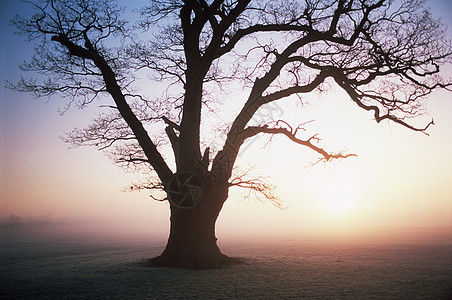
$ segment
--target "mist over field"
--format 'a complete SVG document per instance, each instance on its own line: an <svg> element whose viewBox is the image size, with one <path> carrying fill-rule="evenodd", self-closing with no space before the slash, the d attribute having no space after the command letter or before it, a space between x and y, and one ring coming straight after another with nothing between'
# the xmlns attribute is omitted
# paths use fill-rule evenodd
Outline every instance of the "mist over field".
<svg viewBox="0 0 452 300"><path fill-rule="evenodd" d="M0 218L0 233L4 238L45 241L79 241L83 243L150 243L163 245L168 237L169 229L169 222L164 222L156 225L150 220L139 218L134 219L128 218L119 219L105 218L62 218L50 216L32 217L13 216ZM229 226L229 221L224 225L221 219L217 227L217 237L219 242L238 243L245 241L264 243L291 241L310 242L383 243L419 243L452 244L452 227L402 226L367 226L343 227L337 226L309 227L293 232L285 232L276 233L269 230L265 231L263 225L269 225L264 223L250 223L247 227L243 228L247 220L236 220L242 226L241 230L233 226Z"/></svg>
<svg viewBox="0 0 452 300"><path fill-rule="evenodd" d="M287 239L235 234L218 235L218 241L225 254L240 258L244 263L217 270L197 271L168 268L147 267L142 263L147 259L160 254L166 242L165 232L157 236L145 228L138 232L134 226L127 228L122 224L35 218L15 218L16 223L3 221L1 226L0 259L0 298L19 298L24 299L47 298L175 299L179 298L198 299L347 299L353 298L366 299L449 299L452 295L452 228L374 228L361 233L319 232Z"/></svg>

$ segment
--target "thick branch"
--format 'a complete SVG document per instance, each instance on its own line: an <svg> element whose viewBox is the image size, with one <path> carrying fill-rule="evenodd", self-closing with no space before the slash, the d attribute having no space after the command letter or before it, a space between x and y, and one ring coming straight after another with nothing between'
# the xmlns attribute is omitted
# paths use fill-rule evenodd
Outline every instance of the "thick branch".
<svg viewBox="0 0 452 300"><path fill-rule="evenodd" d="M164 184L168 182L172 175L172 172L167 165L146 131L142 124L133 112L126 100L116 79L114 72L102 56L96 50L88 50L72 42L64 35L52 36L52 40L58 42L67 48L70 54L86 59L91 59L101 72L106 85L106 89L110 94L115 102L119 112L131 129L150 162Z"/></svg>
<svg viewBox="0 0 452 300"><path fill-rule="evenodd" d="M162 116L161 119L170 127L176 130L180 131L180 126L174 122L168 119L166 116Z"/></svg>

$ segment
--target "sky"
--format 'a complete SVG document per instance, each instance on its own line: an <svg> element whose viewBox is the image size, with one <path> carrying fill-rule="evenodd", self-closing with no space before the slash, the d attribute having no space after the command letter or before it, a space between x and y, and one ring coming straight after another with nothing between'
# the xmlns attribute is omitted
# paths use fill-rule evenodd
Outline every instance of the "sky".
<svg viewBox="0 0 452 300"><path fill-rule="evenodd" d="M324 164L309 165L318 158L313 152L290 143L282 137L276 137L267 147L267 138L252 139L238 159L242 166L254 165L256 174L268 175L285 207L282 211L268 203L253 199L243 199L244 191L232 189L217 223L217 237L228 239L247 237L274 237L295 238L323 232L361 232L367 228L408 226L427 227L452 227L452 108L452 94L440 90L429 96L426 108L436 125L428 129L429 136L411 131L396 124L384 122L377 124L371 114L356 107L342 91L334 87L324 95L308 96L309 106L297 107L292 103L278 103L275 112L283 118L299 118L313 121L308 129L322 137L322 144L332 151L346 150L359 156ZM33 48L20 36L12 35L15 29L8 23L14 14L26 12L26 6L23 2L0 0L0 156L0 218L15 214L25 217L44 217L96 225L83 227L88 232L112 227L115 232L161 239L166 238L169 230L169 204L154 201L144 192L124 192L123 188L136 178L136 174L127 174L112 164L106 156L92 148L70 148L59 137L76 127L88 123L92 115L92 108L82 110L72 109L62 116L56 111L65 105L61 99L35 99L30 95L16 93L4 87L4 80L17 81L22 74L17 65L31 56ZM449 1L435 0L430 2L433 12L452 28L452 5Z"/></svg>

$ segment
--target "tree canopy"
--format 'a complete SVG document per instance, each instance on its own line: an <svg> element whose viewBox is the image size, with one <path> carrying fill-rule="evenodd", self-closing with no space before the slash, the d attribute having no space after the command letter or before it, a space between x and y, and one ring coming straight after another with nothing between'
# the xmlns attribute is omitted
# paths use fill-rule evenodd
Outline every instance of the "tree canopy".
<svg viewBox="0 0 452 300"><path fill-rule="evenodd" d="M344 156L327 152L317 142L315 134L306 139L299 138L300 127L290 126L281 120L272 120L261 126L246 126L253 116L263 105L291 96L325 89L332 81L343 89L360 108L372 112L376 121L389 120L416 131L425 132L433 121L420 128L412 126L408 120L422 113L422 100L435 88L448 88L449 82L440 78L440 65L449 62L451 49L445 27L425 9L423 1L402 1L398 7L389 1L152 1L140 10L141 18L137 24L130 24L121 18L125 10L110 1L94 0L32 2L37 12L30 18L16 17L14 21L22 32L37 43L36 55L21 67L25 70L39 72L45 76L45 81L23 79L15 86L18 90L31 92L40 97L58 94L69 100L67 105L86 106L105 94L112 96L116 103L104 105L105 111L99 114L88 127L74 130L66 139L75 145L93 145L101 149L109 149L116 162L125 165L142 164L155 170L162 181L168 180L172 172L157 150L160 140L152 140L146 127L156 123L167 123L166 133L173 147L177 166L183 169L193 169L193 162L186 162L178 157L180 151L187 151L200 162L203 158L199 135L202 114L209 114L207 103L217 95L229 101L243 101L243 109L230 124L227 139L211 165L211 172L220 177L229 177L238 151L245 140L258 134L283 134L296 143L306 146L317 152L326 160ZM166 85L159 98L151 99L139 93L136 84L145 71L156 81ZM247 99L228 99L220 93L232 84L247 89Z"/></svg>

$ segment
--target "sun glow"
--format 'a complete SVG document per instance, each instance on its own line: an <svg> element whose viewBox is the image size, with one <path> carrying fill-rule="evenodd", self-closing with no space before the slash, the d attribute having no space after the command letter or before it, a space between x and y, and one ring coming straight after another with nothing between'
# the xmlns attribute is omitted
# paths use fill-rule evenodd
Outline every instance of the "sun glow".
<svg viewBox="0 0 452 300"><path fill-rule="evenodd" d="M338 183L333 183L325 189L321 199L324 210L329 213L335 215L342 215L351 213L353 211L355 202L354 196L350 189L346 185L342 185Z"/></svg>

